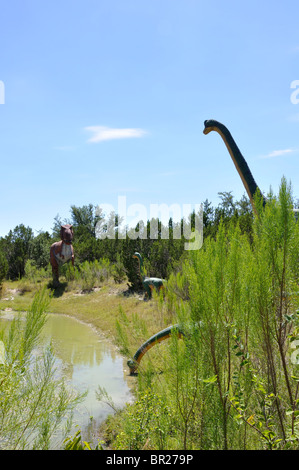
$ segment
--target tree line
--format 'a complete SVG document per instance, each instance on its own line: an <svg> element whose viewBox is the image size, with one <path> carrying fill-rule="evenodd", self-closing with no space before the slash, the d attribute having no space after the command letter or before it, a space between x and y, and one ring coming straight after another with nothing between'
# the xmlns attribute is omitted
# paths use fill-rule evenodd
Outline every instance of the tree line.
<svg viewBox="0 0 299 470"><path fill-rule="evenodd" d="M154 276L167 279L171 272L178 270L186 254L184 247L186 240L183 234L180 240L174 237L175 224L170 217L167 228L169 235L166 240L162 235L163 225L161 221L157 221L158 234L156 239L150 239L150 220L145 225L142 221L137 224L135 231L144 234L134 239L127 233L125 237L119 237L118 229L120 225L117 214L111 213L107 223L105 215L93 203L81 207L71 206L69 219L61 220L59 215L55 216L52 232L42 231L35 236L31 227L20 224L13 229L5 236L0 238L0 282L6 279L14 280L23 278L25 271L25 267L28 259L35 268L48 270L50 277L49 252L51 244L59 240L60 226L65 223L73 224L74 231L74 242L75 260L77 267L86 261L91 262L105 258L111 263L118 263L122 265L132 289L136 290L141 287L136 261L131 257L135 251L139 251L143 257L147 276ZM242 233L251 234L253 218L252 209L249 199L244 195L239 201L235 201L231 191L219 193L220 202L216 208L207 199L203 204L203 237L215 237L221 220L225 224L232 220L238 223ZM116 229L114 238L105 238L105 233L109 231L109 222ZM194 226L194 211L189 217L189 222ZM100 229L102 236L97 236ZM183 226L183 218L179 224Z"/></svg>

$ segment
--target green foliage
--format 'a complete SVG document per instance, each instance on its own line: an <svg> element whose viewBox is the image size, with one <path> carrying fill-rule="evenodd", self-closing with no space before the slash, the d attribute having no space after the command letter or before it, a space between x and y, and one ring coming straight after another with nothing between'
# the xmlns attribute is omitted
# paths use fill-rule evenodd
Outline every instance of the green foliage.
<svg viewBox="0 0 299 470"><path fill-rule="evenodd" d="M108 280L111 274L111 269L110 260L104 258L100 260L95 260L94 262L90 262L86 261L81 264L79 269L80 271L80 277L82 284L82 289L87 291L93 289L91 288L97 287L106 280Z"/></svg>
<svg viewBox="0 0 299 470"><path fill-rule="evenodd" d="M2 250L6 257L9 266L8 273L8 277L11 279L18 279L24 275L26 261L30 258L30 252L31 242L33 238L33 232L31 228L27 227L27 229L22 223L12 231L11 229L7 236L1 240L1 246Z"/></svg>
<svg viewBox="0 0 299 470"><path fill-rule="evenodd" d="M96 206L91 204L79 207L72 205L71 208L71 222L69 222L73 225L75 232L75 236L79 238L89 236L95 237L97 223L98 225L103 217L98 211Z"/></svg>
<svg viewBox="0 0 299 470"><path fill-rule="evenodd" d="M103 447L103 442L99 441L97 445L93 447L91 443L86 441L82 441L81 431L79 430L78 430L73 437L68 437L64 442L64 450L104 450Z"/></svg>
<svg viewBox="0 0 299 470"><path fill-rule="evenodd" d="M165 437L170 433L175 431L171 423L172 412L168 404L164 401L162 397L154 393L149 389L142 392L134 404L128 405L122 416L122 430L117 436L114 445L115 450L148 450L153 448L161 450L166 448L166 442Z"/></svg>
<svg viewBox="0 0 299 470"><path fill-rule="evenodd" d="M65 277L67 281L71 283L72 288L77 288L83 291L88 292L95 288L100 286L106 281L113 275L113 266L108 259L104 258L99 260L95 260L91 262L85 261L77 267L73 266L69 263L62 266L60 270L61 275Z"/></svg>
<svg viewBox="0 0 299 470"><path fill-rule="evenodd" d="M197 406L199 394L203 392L203 385L200 376L201 366L199 362L199 354L194 341L189 341L187 336L183 343L175 334L171 337L168 361L172 366L168 368L166 377L167 391L165 394L168 398L168 403L172 403L172 407L174 411L173 424L175 425L178 442L179 447L185 450L190 449L194 446L194 433L198 437L198 423L200 419L200 414Z"/></svg>
<svg viewBox="0 0 299 470"><path fill-rule="evenodd" d="M116 341L121 353L125 356L129 357L133 354L130 351L130 343L126 330L126 328L124 328L124 325L128 326L129 324L129 320L120 305L119 310L119 317L116 321Z"/></svg>
<svg viewBox="0 0 299 470"><path fill-rule="evenodd" d="M48 232L41 232L35 237L31 239L30 244L30 259L32 263L39 269L48 267L49 262L49 253L50 247L53 242L53 240Z"/></svg>
<svg viewBox="0 0 299 470"><path fill-rule="evenodd" d="M197 326L198 337L196 342L201 359L200 363L205 363L205 375L215 377L213 409L219 409L219 413L213 419L224 448L236 448L242 435L243 446L255 446L256 439L262 438L261 447L264 441L269 448L282 447L288 443L288 434L293 435L296 426L295 419L297 407L297 386L292 379L294 365L290 361L288 335L294 327L293 313L298 305L298 266L295 262L298 258L299 232L293 216L290 190L283 179L278 199L272 196L266 207L255 220L252 246L248 236L241 235L239 227L233 223L225 229L224 224L220 224L216 239L207 239L202 250L192 253L188 273L190 285L190 323ZM232 404L237 412L236 422L245 424L236 435L233 431L236 425L233 421ZM203 407L204 419L209 419L210 411ZM286 407L294 411L291 419L286 413Z"/></svg>
<svg viewBox="0 0 299 470"><path fill-rule="evenodd" d="M26 277L24 278L33 282L41 282L41 280L46 279L49 277L49 273L50 269L49 262L44 269L44 267L42 267L38 268L32 259L28 259L25 264L24 277Z"/></svg>
<svg viewBox="0 0 299 470"><path fill-rule="evenodd" d="M123 282L126 278L126 270L123 263L122 263L120 254L118 253L117 252L116 261L113 265L112 270L112 275L115 282L119 284Z"/></svg>
<svg viewBox="0 0 299 470"><path fill-rule="evenodd" d="M148 336L148 331L147 326L145 321L136 314L132 314L132 323L131 325L127 316L121 306L119 308L119 314L116 320L116 337L115 339L120 351L124 356L131 357L134 355L135 351L132 350L131 345L140 343L142 339ZM127 332L129 328L130 330L129 336Z"/></svg>
<svg viewBox="0 0 299 470"><path fill-rule="evenodd" d="M7 275L9 268L8 262L4 254L0 248L0 297L1 295L3 282L5 279Z"/></svg>

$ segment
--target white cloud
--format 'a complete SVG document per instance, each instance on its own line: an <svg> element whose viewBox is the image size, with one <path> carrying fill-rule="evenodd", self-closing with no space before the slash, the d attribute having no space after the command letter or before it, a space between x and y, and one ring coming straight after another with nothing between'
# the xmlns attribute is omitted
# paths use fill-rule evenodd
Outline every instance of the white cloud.
<svg viewBox="0 0 299 470"><path fill-rule="evenodd" d="M265 155L260 158L272 158L282 156L287 154L292 153L296 150L292 149L284 149L282 150L275 150L266 155Z"/></svg>
<svg viewBox="0 0 299 470"><path fill-rule="evenodd" d="M84 129L94 134L88 140L88 142L93 143L97 143L103 141L119 139L130 138L138 138L143 136L147 133L144 130L135 128L125 128L121 129L115 128L110 128L103 126L91 126Z"/></svg>

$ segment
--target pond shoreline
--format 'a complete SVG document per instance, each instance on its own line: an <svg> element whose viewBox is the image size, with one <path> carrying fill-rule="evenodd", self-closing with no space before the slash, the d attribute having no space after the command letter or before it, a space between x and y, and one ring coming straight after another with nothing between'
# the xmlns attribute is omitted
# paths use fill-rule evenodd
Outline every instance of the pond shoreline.
<svg viewBox="0 0 299 470"><path fill-rule="evenodd" d="M123 371L124 373L128 372L127 381L129 387L132 393L134 393L135 385L135 379L129 373L130 370L127 365L127 358L124 357L115 343L96 326L92 323L85 321L76 317L76 315L67 314L54 312L47 312L48 314L53 315L59 315L67 317L77 321L91 328L101 339L103 341L109 346L109 348L113 349L117 355L123 358Z"/></svg>
<svg viewBox="0 0 299 470"><path fill-rule="evenodd" d="M98 387L104 388L117 408L121 409L134 401L133 391L124 369L125 359L119 352L115 345L92 324L79 319L72 315L52 312L47 312L47 320L42 331L38 349L42 349L51 342L53 347L57 371L76 392L81 393L88 389L88 394L82 405L79 406L75 415L72 435L75 431L75 427L78 426L84 439L97 446L98 441L103 439L102 430L109 415L116 413L97 397ZM3 325L9 325L13 319L20 315L25 321L26 317L26 311L19 312L5 309L0 311L0 324L3 330Z"/></svg>
<svg viewBox="0 0 299 470"><path fill-rule="evenodd" d="M144 302L141 293L128 293L128 283L118 284L109 280L99 288L86 292L82 292L70 284L65 286L60 292L53 293L47 312L72 318L85 325L89 326L99 337L101 341L105 341L114 350L117 355L122 357L122 370L134 401L136 397L136 392L138 385L137 377L131 375L127 363L128 358L122 355L117 344L117 332L116 323L122 314L127 318L130 350L134 353L146 339L156 332L165 320L157 307L157 301ZM26 312L30 308L36 292L45 285L49 288L49 280L36 283L30 283L26 281L26 290L21 279L20 281L5 281L0 301L0 314L14 311L19 312ZM137 319L145 324L147 332L141 337L139 331L136 335L134 324ZM101 437L107 423L103 422L98 431Z"/></svg>

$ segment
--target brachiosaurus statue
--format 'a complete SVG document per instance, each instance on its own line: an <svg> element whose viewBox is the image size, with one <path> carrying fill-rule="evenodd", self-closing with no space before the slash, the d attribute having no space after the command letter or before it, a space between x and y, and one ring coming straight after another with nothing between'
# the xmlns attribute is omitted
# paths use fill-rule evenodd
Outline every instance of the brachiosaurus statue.
<svg viewBox="0 0 299 470"><path fill-rule="evenodd" d="M254 203L254 195L258 190L262 198L263 206L267 202L257 185L254 179L245 159L241 153L229 131L224 125L214 120L206 120L204 123L205 127L203 133L207 134L212 131L218 132L222 138L230 154L247 192L248 195L254 211L256 211ZM147 351L156 344L167 339L175 330L182 339L184 336L184 332L179 325L173 325L157 333L147 340L137 351L132 359L127 362L130 369L130 374L134 374L138 367L142 358ZM136 252L135 255L139 255Z"/></svg>
<svg viewBox="0 0 299 470"><path fill-rule="evenodd" d="M233 138L228 130L224 125L219 122L215 120L206 120L204 123L204 128L203 132L205 135L212 131L218 132L222 138L228 150L231 157L240 176L245 188L248 195L253 208L255 211L254 199L254 195L258 190L261 195L264 206L266 202L266 199L261 192L254 179L245 159L241 153Z"/></svg>
<svg viewBox="0 0 299 470"><path fill-rule="evenodd" d="M163 285L165 281L159 278L153 277L149 277L145 276L144 272L143 261L141 255L137 252L136 251L132 257L138 259L139 263L139 270L142 281L143 286L146 292L149 299L152 297L152 290L155 289L158 291L166 286Z"/></svg>
<svg viewBox="0 0 299 470"><path fill-rule="evenodd" d="M59 266L67 262L71 261L74 266L74 252L72 242L74 236L72 224L61 225L60 236L61 240L52 244L50 248L50 262L52 267L53 281L53 286L56 287L59 285Z"/></svg>

